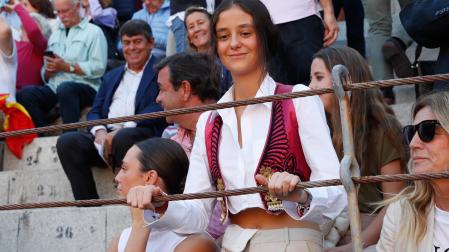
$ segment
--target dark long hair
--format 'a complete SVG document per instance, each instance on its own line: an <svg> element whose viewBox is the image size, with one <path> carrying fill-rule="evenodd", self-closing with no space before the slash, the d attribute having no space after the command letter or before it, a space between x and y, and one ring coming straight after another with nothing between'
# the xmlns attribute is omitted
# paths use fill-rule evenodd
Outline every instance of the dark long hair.
<svg viewBox="0 0 449 252"><path fill-rule="evenodd" d="M217 57L217 44L216 27L221 13L232 8L233 6L237 6L252 17L254 26L257 36L258 41L260 45L261 51L259 52L262 57L262 64L266 71L268 71L271 59L275 56L277 51L280 37L279 36L279 32L277 28L273 23L270 15L264 4L258 0L224 0L218 7L214 13L211 24L211 45L212 51Z"/></svg>
<svg viewBox="0 0 449 252"><path fill-rule="evenodd" d="M375 144L372 142L381 138L381 133L385 134L388 139L396 150L400 153L401 164L404 171L407 157L402 139L401 126L399 122L396 118L393 111L383 100L382 92L378 89L366 89L364 90L355 90L351 92L350 101L350 105L353 128L354 144L356 157L361 166L361 171L362 175L370 175L366 173L372 164L370 161L375 151ZM330 72L334 65L342 64L347 67L353 83L373 81L373 76L365 59L355 50L346 46L334 46L321 49L313 57L322 59L326 67ZM336 96L332 96L331 111L326 113L329 126L333 133L331 138L337 154L340 159L343 157L343 146L339 107Z"/></svg>
<svg viewBox="0 0 449 252"><path fill-rule="evenodd" d="M52 3L48 0L28 0L31 6L37 10L39 14L41 14L47 18L56 18L56 17L54 13Z"/></svg>
<svg viewBox="0 0 449 252"><path fill-rule="evenodd" d="M141 166L140 168L143 173L154 169L162 179L167 187L168 193L173 194L177 194L182 193L189 164L188 158L185 152L179 144L173 140L161 138L151 138L135 144L142 151L138 156Z"/></svg>

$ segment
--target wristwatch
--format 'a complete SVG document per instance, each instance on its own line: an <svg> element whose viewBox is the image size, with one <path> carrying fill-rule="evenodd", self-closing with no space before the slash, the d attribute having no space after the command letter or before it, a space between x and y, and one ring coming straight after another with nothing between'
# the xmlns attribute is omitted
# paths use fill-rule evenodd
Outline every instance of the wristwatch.
<svg viewBox="0 0 449 252"><path fill-rule="evenodd" d="M75 71L75 67L71 64L69 64L69 69L70 73L74 73Z"/></svg>

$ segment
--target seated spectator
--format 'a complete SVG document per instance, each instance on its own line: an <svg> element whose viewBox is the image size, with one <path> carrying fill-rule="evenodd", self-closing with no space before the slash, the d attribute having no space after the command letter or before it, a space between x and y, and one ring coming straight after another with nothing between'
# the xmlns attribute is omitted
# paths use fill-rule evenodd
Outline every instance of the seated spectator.
<svg viewBox="0 0 449 252"><path fill-rule="evenodd" d="M44 115L58 104L63 123L71 123L79 121L81 109L92 105L92 103L99 86L106 67L107 55L107 47L106 40L101 30L96 26L91 24L85 19L81 19L79 11L81 6L78 0L53 0L54 10L58 13L61 23L57 31L50 36L47 50L51 52L53 56L44 56L45 61L42 71L42 76L46 86L29 87L25 88L17 94L17 99L28 111L37 127L45 126Z"/></svg>
<svg viewBox="0 0 449 252"><path fill-rule="evenodd" d="M43 61L44 53L47 47L47 40L51 33L51 29L46 19L36 13L29 14L28 12L18 0L11 0L4 8L10 11L15 11L21 20L22 26L21 40L17 40L15 41L18 53L18 61L16 87L17 91L20 91L23 87L31 85L42 85L43 83L40 73L40 71L43 65Z"/></svg>
<svg viewBox="0 0 449 252"><path fill-rule="evenodd" d="M143 0L143 8L137 12L133 15L132 19L138 19L143 20L148 23L151 27L153 31L155 40L155 46L153 52L154 55L160 58L164 58L166 50L167 38L169 28L166 23L170 15L169 0Z"/></svg>
<svg viewBox="0 0 449 252"><path fill-rule="evenodd" d="M166 110L185 108L214 103L218 100L219 96L216 80L216 78L212 72L208 55L197 53L179 53L164 59L157 66L158 72L159 94L155 100ZM171 116L166 117L167 122L176 124L179 126L176 134L172 139L178 142L184 149L189 157L196 131L196 124L201 113L193 113Z"/></svg>
<svg viewBox="0 0 449 252"><path fill-rule="evenodd" d="M21 0L21 2L23 6L29 13L37 13L45 17L49 23L51 28L51 31L54 32L57 30L58 26L58 22L56 18L52 4L50 0Z"/></svg>
<svg viewBox="0 0 449 252"><path fill-rule="evenodd" d="M117 183L117 194L121 197L126 197L130 187L148 185L156 185L160 186L161 190L168 194L177 194L182 193L185 179L188 169L189 161L186 155L180 146L172 140L160 138L153 138L135 144L126 154L123 160L120 171L117 175L115 179ZM169 252L176 251L193 251L197 252L216 251L217 247L211 239L204 235L181 235L176 233L171 230L160 230L156 228L149 229L144 223L143 210L135 208L131 208L132 226L123 230L120 235L113 240L109 251L116 251L120 252L129 251L135 252L140 251L154 252L163 251Z"/></svg>
<svg viewBox="0 0 449 252"><path fill-rule="evenodd" d="M401 127L392 110L383 100L382 94L379 89L367 89L365 90L355 90L350 93L350 101L356 158L360 166L361 176L397 174L405 171L406 156L404 147L401 140ZM311 81L310 85L311 89L332 88L332 82L331 69L338 64L346 65L352 80L354 83L372 81L373 78L368 65L364 58L354 49L344 46L336 46L322 49L315 54L311 69ZM371 215L376 209L373 203L390 198L393 194L397 194L405 185L400 182L387 182L379 184L364 184L360 186L358 197L359 208L362 220L362 243L367 247L376 243L379 236L385 209L381 210L377 215ZM323 103L329 126L332 132L332 141L339 159L343 159L343 145L339 107L337 97L333 94L319 95ZM352 251L352 245L349 239L339 241L346 245L330 251Z"/></svg>
<svg viewBox="0 0 449 252"><path fill-rule="evenodd" d="M210 31L211 15L206 9L202 7L195 7L189 7L185 12L185 19L184 24L187 31L187 36L190 47L195 51L200 52L211 54L211 38ZM232 77L230 73L223 65L219 59L217 59L217 65L219 73L219 80L220 96L224 94L228 90L232 84Z"/></svg>
<svg viewBox="0 0 449 252"><path fill-rule="evenodd" d="M154 44L151 29L145 22L138 20L126 22L121 29L120 34L123 45L126 65L114 69L105 74L104 78L91 110L87 116L88 120L111 118L159 111L162 109L155 101L159 91L157 84L157 74L153 67L157 61L155 57L150 55ZM106 159L113 168L119 166L122 159L127 150L136 142L148 138L161 135L162 131L166 125L163 118L151 120L146 120L138 122L128 122L121 124L113 124L93 127L89 132L70 132L62 135L58 140L56 145L59 157L64 170L71 184L75 199L94 199L98 197L91 171L91 166L105 166L102 156ZM101 150L104 146L104 154L100 156L96 146Z"/></svg>
<svg viewBox="0 0 449 252"><path fill-rule="evenodd" d="M13 40L11 27L7 23L5 19L0 15L0 94L9 94L7 101L11 102L15 102L16 84L17 58L17 50L15 44Z"/></svg>
<svg viewBox="0 0 449 252"><path fill-rule="evenodd" d="M83 6L85 12L85 16L93 23L100 27L104 33L108 44L108 59L117 58L118 56L117 48L116 48L118 28L117 16L117 12L112 6L112 0L82 0Z"/></svg>
<svg viewBox="0 0 449 252"><path fill-rule="evenodd" d="M395 251L428 251L443 252L449 250L449 200L449 179L427 180L414 181L398 195L384 203L389 204L383 223L382 231L376 248L378 252ZM447 104L449 104L449 92L440 92L420 97L412 109L413 125L407 126L403 129L405 141L410 146L411 161L408 166L410 173L419 174L448 171L449 163L449 110Z"/></svg>
<svg viewBox="0 0 449 252"><path fill-rule="evenodd" d="M167 56L171 56L175 53L179 53L187 51L186 31L184 23L184 19L185 11L188 7L195 6L206 8L212 13L215 8L219 6L222 0L192 0L188 1L182 0L170 0L170 15L169 20L167 24L170 28L167 41Z"/></svg>

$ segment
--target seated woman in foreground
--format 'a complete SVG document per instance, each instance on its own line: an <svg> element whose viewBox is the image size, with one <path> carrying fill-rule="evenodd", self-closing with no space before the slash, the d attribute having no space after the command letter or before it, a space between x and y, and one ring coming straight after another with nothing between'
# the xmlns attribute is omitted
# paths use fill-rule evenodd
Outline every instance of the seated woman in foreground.
<svg viewBox="0 0 449 252"><path fill-rule="evenodd" d="M168 194L178 194L182 192L185 178L188 168L189 161L184 151L181 146L172 140L160 138L152 138L138 143L129 149L124 159L120 170L115 179L117 183L117 194L121 197L125 197L131 187L141 185L157 185L164 192ZM217 250L213 240L204 235L179 235L170 230L149 229L144 222L143 215L143 210L135 208L131 208L132 226L122 231L120 236L114 239L110 247L109 252L117 251L120 252L137 252L142 251L150 252L171 251L180 252L194 251L203 252L212 252Z"/></svg>
<svg viewBox="0 0 449 252"><path fill-rule="evenodd" d="M362 176L397 174L405 172L406 155L402 140L401 127L392 110L383 100L381 90L375 89L356 90L349 93L351 114L351 121L353 126L354 146L357 160L359 164ZM364 58L355 50L346 46L335 46L322 49L315 54L311 69L311 82L310 87L314 89L323 88L332 88L332 82L331 69L336 65L341 64L347 67L353 83L374 81L368 65ZM371 215L376 209L375 203L389 198L398 193L405 185L401 182L387 182L378 184L362 184L359 189L358 200L362 223L362 240L365 248L376 243L379 238L383 217L386 210L382 209L378 214ZM329 126L332 132L332 141L339 159L343 159L343 145L340 114L338 100L334 94L324 94L319 96L323 103ZM352 251L350 236L340 241L343 246L328 250L330 251ZM349 231L345 234L350 235Z"/></svg>
<svg viewBox="0 0 449 252"><path fill-rule="evenodd" d="M380 238L376 248L378 252L401 251L430 251L440 252L449 251L449 179L441 179L426 181L414 181L399 194L385 203L390 203L386 212ZM440 92L421 97L415 104L413 110L413 125L406 126L403 131L405 140L410 146L411 161L409 165L410 173L417 174L449 171L449 92Z"/></svg>

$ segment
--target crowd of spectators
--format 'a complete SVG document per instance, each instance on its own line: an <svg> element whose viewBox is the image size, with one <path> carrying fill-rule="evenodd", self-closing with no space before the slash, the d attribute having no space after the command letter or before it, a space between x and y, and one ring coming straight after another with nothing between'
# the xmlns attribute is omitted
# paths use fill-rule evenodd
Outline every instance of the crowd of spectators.
<svg viewBox="0 0 449 252"><path fill-rule="evenodd" d="M27 110L37 128L51 124L51 114L57 112L65 124L79 122L84 108L89 108L87 120L106 119L203 105L294 91L332 87L331 68L339 64L346 65L354 82L363 82L412 75L405 49L413 42L390 11L390 0L302 0L191 0L0 0L0 93L10 94L8 101L17 101ZM234 234L253 235L246 240L250 245L258 237L272 237L266 231L255 234L250 220L256 216L265 217L256 227L277 230L280 222L287 226L289 234L302 234L310 251L322 247L323 237L333 245L327 251L351 251L351 241L345 217L336 238L329 229L318 229L346 214L346 202L340 187L312 191L287 189L281 185L305 179L329 178L338 174L338 161L343 158L343 144L337 100L333 93L284 103L260 104L251 107L222 110L205 114L195 113L148 120L95 126L88 129L65 132L57 139L57 152L76 200L99 199L91 167L109 167L117 174L118 194L127 198L132 206L142 208L155 207L136 194L181 193L185 182L187 192L221 189L226 185L229 189L266 184L272 196L237 198L159 206L169 228L158 225L159 209L145 210L145 220L153 223L151 230L143 226L144 211L132 208L133 226L123 231L113 242L111 251L141 251L149 243L179 251L215 251L214 241L224 240L223 246L233 248L232 239L244 239ZM350 101L357 159L363 175L406 173L409 150L401 141L400 125L388 103L394 103L392 89L352 91ZM377 248L386 252L395 247L391 233L398 233L395 216L401 215L398 205L404 204L420 216L417 234L407 225L407 230L419 241L424 235L422 208L414 211L419 202L429 203L439 196L438 192L419 200L406 201L417 193L402 183L384 183L360 186L359 207L362 213L363 231L361 237L365 246L374 250L380 235L381 241ZM418 124L407 128L407 140L412 152L426 148L435 136L447 134L447 117L432 100L424 100L415 107L414 119ZM339 31L336 19L342 7L347 20L348 46L334 46ZM262 176L265 162L271 162L270 155L276 156L289 170L273 170L271 179ZM299 146L284 160L283 147L275 146L281 137ZM363 33L364 13L370 25L370 40L365 48ZM437 115L438 122L432 117L421 122L422 111L430 107ZM431 214L447 215L446 205L438 202ZM448 240L438 236L433 245L449 248ZM207 234L193 235L201 226ZM285 210L279 215L266 214L278 211L279 206ZM437 188L441 184L426 184L427 188ZM444 94L435 96L437 100L448 99ZM182 213L173 213L172 205L179 208ZM389 226L382 230L384 215ZM196 170L188 170L189 158ZM413 219L413 214L407 212L403 218ZM372 204L382 201L384 209ZM158 237L165 237L169 242L161 243ZM322 239L316 244L317 229ZM413 138L417 130L420 141ZM202 216L188 215L200 211ZM402 234L403 242L411 239ZM395 208L387 209L391 201ZM244 251L256 251L251 246ZM225 229L234 233L226 236ZM173 171L177 164L181 170ZM252 173L256 179L247 178Z"/></svg>

